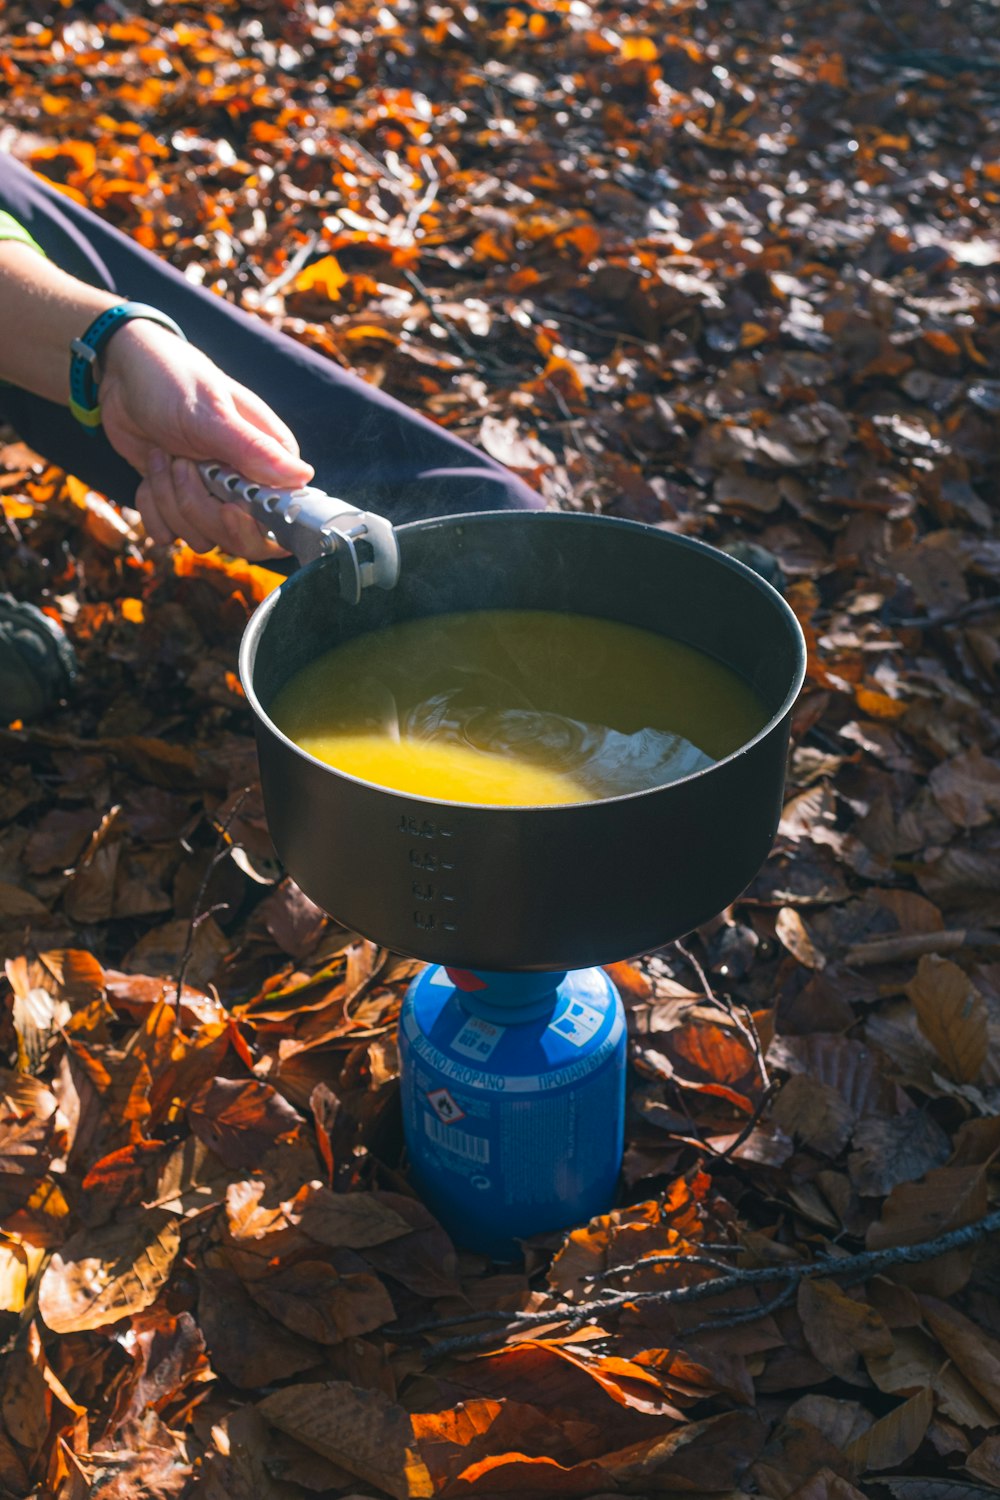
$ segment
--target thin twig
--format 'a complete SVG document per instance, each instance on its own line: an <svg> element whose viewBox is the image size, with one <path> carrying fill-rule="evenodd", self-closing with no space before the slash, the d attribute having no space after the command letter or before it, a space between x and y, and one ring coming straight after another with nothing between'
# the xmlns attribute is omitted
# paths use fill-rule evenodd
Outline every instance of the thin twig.
<svg viewBox="0 0 1000 1500"><path fill-rule="evenodd" d="M617 1265L589 1275L583 1278L586 1283L600 1282L612 1277L630 1272L652 1264L670 1264L676 1266L697 1266L710 1268L726 1275L732 1274L732 1267L709 1254L688 1253L675 1255L666 1254L650 1256L626 1265Z"/></svg>
<svg viewBox="0 0 1000 1500"><path fill-rule="evenodd" d="M763 1089L767 1091L771 1087L760 1038L752 1019L748 1011L749 1023L738 1014L737 1008L729 997L715 993L700 962L680 941L676 941L674 947L695 971L706 997L714 1004L719 1005L726 1013L741 1036L750 1048L758 1068Z"/></svg>
<svg viewBox="0 0 1000 1500"><path fill-rule="evenodd" d="M321 242L319 231L310 231L308 238L298 249L280 274L261 288L259 294L260 300L265 300L283 290L299 273L306 265Z"/></svg>
<svg viewBox="0 0 1000 1500"><path fill-rule="evenodd" d="M369 169L398 200L404 202L408 195L406 188L388 169L385 165L359 142L339 131L330 131L329 136L333 143L351 153L366 165Z"/></svg>
<svg viewBox="0 0 1000 1500"><path fill-rule="evenodd" d="M425 285L414 272L404 268L403 274L404 278L425 302L432 320L445 330L465 359L474 365L479 366L484 362L479 355L456 326L437 309L435 295Z"/></svg>
<svg viewBox="0 0 1000 1500"><path fill-rule="evenodd" d="M216 868L231 851L232 842L229 838L229 831L250 791L247 785L238 795L224 822L216 827L218 836L215 850L203 873L193 905L192 912L176 981L175 1008L176 1014L175 1025L179 1023L184 977L192 957L196 931L202 922L217 911L225 909L229 903L217 903L207 910L202 908L209 881Z"/></svg>
<svg viewBox="0 0 1000 1500"><path fill-rule="evenodd" d="M639 1305L662 1306L685 1304L712 1299L727 1293L772 1282L785 1283L785 1290L807 1279L822 1278L859 1282L898 1265L926 1262L951 1251L969 1246L1000 1229L1000 1209L975 1222L925 1241L838 1257L824 1256L814 1261L773 1267L737 1269L707 1281L655 1291L606 1292L597 1298L569 1307L564 1302L553 1309L531 1312L479 1311L384 1332L391 1338L402 1339L439 1331L444 1328L488 1320L502 1322L504 1327L444 1340L429 1351L434 1357L487 1346L508 1335L562 1320L571 1321L577 1326L596 1319L606 1312ZM649 1256L641 1264L654 1264L664 1257ZM761 1316L765 1308L758 1308L755 1315Z"/></svg>
<svg viewBox="0 0 1000 1500"><path fill-rule="evenodd" d="M769 1080L751 1115L739 1132L723 1150L717 1151L706 1142L707 1149L714 1159L724 1160L733 1156L755 1130L760 1121L767 1106L773 1097L777 1086L773 1080Z"/></svg>
<svg viewBox="0 0 1000 1500"><path fill-rule="evenodd" d="M405 225L405 231L412 239L422 217L432 206L436 199L439 187L439 177L432 159L425 154L420 157L426 180L426 184L423 194L413 205L408 212Z"/></svg>
<svg viewBox="0 0 1000 1500"><path fill-rule="evenodd" d="M770 1301L716 1320L710 1320L685 1330L685 1338L689 1339L701 1332L710 1332L752 1322L769 1315L789 1303L795 1295L797 1285L793 1283L785 1287Z"/></svg>
<svg viewBox="0 0 1000 1500"><path fill-rule="evenodd" d="M886 14L879 0L865 0L865 5L868 10L881 23L897 42L906 45L908 39L893 20Z"/></svg>
<svg viewBox="0 0 1000 1500"><path fill-rule="evenodd" d="M962 622L967 619L1000 610L1000 595L993 595L988 597L974 600L950 611L932 612L924 616L896 617L889 617L887 623L894 629L933 629Z"/></svg>
<svg viewBox="0 0 1000 1500"><path fill-rule="evenodd" d="M1000 945L1000 932L983 929L971 929L953 930L943 929L935 932L901 934L885 938L868 940L854 945L844 955L845 964L856 967L895 962L902 962L928 954L944 954L958 950L966 946L993 947Z"/></svg>

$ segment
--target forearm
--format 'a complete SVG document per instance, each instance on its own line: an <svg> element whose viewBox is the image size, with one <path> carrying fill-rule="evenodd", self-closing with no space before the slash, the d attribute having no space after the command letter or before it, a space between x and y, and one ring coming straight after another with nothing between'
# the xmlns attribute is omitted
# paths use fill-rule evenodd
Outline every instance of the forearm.
<svg viewBox="0 0 1000 1500"><path fill-rule="evenodd" d="M121 297L78 280L29 247L14 241L0 241L0 378L65 406L69 395L70 346L103 311L121 301Z"/></svg>

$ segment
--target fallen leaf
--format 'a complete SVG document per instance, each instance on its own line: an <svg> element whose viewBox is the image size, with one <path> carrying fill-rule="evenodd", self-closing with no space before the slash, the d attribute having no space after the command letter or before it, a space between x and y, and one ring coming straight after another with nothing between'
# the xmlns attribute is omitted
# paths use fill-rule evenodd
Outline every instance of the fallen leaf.
<svg viewBox="0 0 1000 1500"><path fill-rule="evenodd" d="M951 1078L960 1083L971 1083L978 1078L986 1058L989 1042L986 1006L964 971L948 959L928 954L920 959L916 976L905 989L915 1008L921 1030L937 1051Z"/></svg>
<svg viewBox="0 0 1000 1500"><path fill-rule="evenodd" d="M270 1423L364 1481L389 1492L397 1500L424 1500L434 1494L432 1480L416 1449L412 1423L406 1411L377 1392L357 1389L345 1381L330 1381L323 1384L302 1384L277 1391L257 1403L256 1410Z"/></svg>
<svg viewBox="0 0 1000 1500"><path fill-rule="evenodd" d="M38 1296L39 1313L52 1333L65 1334L105 1327L152 1305L169 1277L180 1246L179 1220L160 1210L153 1210L93 1229L82 1229L54 1253L41 1279Z"/></svg>
<svg viewBox="0 0 1000 1500"><path fill-rule="evenodd" d="M892 1335L877 1312L865 1302L853 1298L832 1282L807 1277L799 1286L797 1304L806 1341L813 1354L831 1374L852 1384L867 1386L867 1376L862 1363L864 1358L883 1356L892 1350Z"/></svg>
<svg viewBox="0 0 1000 1500"><path fill-rule="evenodd" d="M252 1079L216 1078L205 1083L188 1105L188 1115L193 1131L228 1167L251 1168L258 1165L265 1151L276 1139L297 1134L304 1122L301 1116L268 1084Z"/></svg>
<svg viewBox="0 0 1000 1500"><path fill-rule="evenodd" d="M869 1430L846 1447L845 1456L860 1473L870 1470L878 1471L898 1467L915 1452L923 1440L934 1411L934 1394L928 1386L874 1423Z"/></svg>

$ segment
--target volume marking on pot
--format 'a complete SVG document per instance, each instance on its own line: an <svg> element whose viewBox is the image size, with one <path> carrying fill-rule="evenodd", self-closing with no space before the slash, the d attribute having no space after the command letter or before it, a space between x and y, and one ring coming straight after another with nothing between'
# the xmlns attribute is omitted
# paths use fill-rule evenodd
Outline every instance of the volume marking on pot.
<svg viewBox="0 0 1000 1500"><path fill-rule="evenodd" d="M454 830L443 827L428 819L419 819L403 813L397 826L397 831L405 836L413 838L433 839L437 838L448 839L454 837Z"/></svg>
<svg viewBox="0 0 1000 1500"><path fill-rule="evenodd" d="M452 871L456 868L454 861L446 860L431 852L418 848L410 848L409 853L409 862L415 867L428 873L434 873L438 870L445 871Z"/></svg>

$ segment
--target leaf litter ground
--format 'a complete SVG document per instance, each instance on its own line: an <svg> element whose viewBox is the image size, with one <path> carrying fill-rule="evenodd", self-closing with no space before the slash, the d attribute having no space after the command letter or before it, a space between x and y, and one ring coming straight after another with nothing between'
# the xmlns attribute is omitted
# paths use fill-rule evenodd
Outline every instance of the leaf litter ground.
<svg viewBox="0 0 1000 1500"><path fill-rule="evenodd" d="M399 1122L394 1020L414 966L338 928L282 876L267 838L234 653L248 614L276 579L230 558L150 554L136 518L4 436L0 586L60 618L81 658L74 701L37 724L0 732L0 936L6 961L0 1130L0 1491L11 1496L220 1497L758 1494L781 1500L976 1500L1000 1486L1000 1284L994 1252L1000 1080L997 454L1000 407L1000 58L994 5L970 3L919 16L904 5L649 4L300 4L8 9L2 23L3 145L189 274L479 443L561 506L632 517L732 547L783 585L810 642L809 680L797 711L786 807L774 853L741 901L683 944L616 970L633 1032L627 1154L618 1205L606 1217L525 1246L524 1262L504 1268L456 1251L408 1186Z"/></svg>

